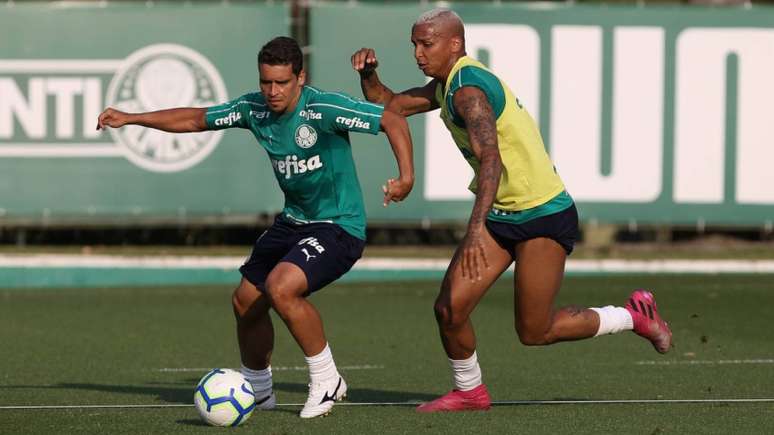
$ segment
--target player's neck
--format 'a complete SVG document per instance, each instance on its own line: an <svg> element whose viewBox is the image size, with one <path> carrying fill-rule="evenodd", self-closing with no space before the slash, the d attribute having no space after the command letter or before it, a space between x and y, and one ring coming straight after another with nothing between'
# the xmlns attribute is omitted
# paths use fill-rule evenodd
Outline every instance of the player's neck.
<svg viewBox="0 0 774 435"><path fill-rule="evenodd" d="M451 57L448 65L441 77L434 77L443 83L447 81L450 74L454 67L461 58L466 56L465 52L460 53L462 54L456 55Z"/></svg>
<svg viewBox="0 0 774 435"><path fill-rule="evenodd" d="M286 113L293 113L295 110L300 100L301 95L303 91L303 85L298 91L297 95L295 97L288 106L286 110Z"/></svg>

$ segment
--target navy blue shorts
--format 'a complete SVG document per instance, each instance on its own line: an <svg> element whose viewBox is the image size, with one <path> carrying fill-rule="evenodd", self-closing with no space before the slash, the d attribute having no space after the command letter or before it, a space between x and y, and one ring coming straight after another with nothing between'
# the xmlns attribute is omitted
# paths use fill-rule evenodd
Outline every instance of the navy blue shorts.
<svg viewBox="0 0 774 435"><path fill-rule="evenodd" d="M515 248L517 244L530 239L542 237L552 239L561 245L570 256L579 235L577 210L574 204L570 207L559 212L531 220L522 224L515 224L499 222L487 219L486 226L489 232L498 244L510 253L512 258L516 259Z"/></svg>
<svg viewBox="0 0 774 435"><path fill-rule="evenodd" d="M242 275L262 292L265 290L265 281L272 269L280 262L289 262L298 266L305 273L308 285L306 294L309 294L336 280L350 269L361 256L366 242L351 235L338 225L327 223L317 223L296 225L279 218L257 239L250 257L239 269Z"/></svg>

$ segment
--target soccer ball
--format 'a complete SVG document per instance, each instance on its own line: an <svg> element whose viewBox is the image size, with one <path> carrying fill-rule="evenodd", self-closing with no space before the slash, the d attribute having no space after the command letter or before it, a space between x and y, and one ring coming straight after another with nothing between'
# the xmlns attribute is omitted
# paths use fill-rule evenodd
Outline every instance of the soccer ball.
<svg viewBox="0 0 774 435"><path fill-rule="evenodd" d="M243 375L235 370L215 368L201 378L194 392L194 403L202 419L209 424L215 426L237 426L245 422L252 413L255 407L255 400L253 388Z"/></svg>

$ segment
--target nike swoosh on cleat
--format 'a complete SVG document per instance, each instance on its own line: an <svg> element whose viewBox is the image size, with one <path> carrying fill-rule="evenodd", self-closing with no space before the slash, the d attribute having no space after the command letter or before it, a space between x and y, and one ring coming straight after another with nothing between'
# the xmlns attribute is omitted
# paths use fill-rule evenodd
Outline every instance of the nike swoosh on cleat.
<svg viewBox="0 0 774 435"><path fill-rule="evenodd" d="M256 405L260 405L267 401L271 398L271 394L267 396L258 401L256 401Z"/></svg>
<svg viewBox="0 0 774 435"><path fill-rule="evenodd" d="M341 376L337 385L333 392L332 396L329 396L327 390L325 393L320 403L321 404L322 404L328 401L335 401L335 398L338 391L341 385L342 380Z"/></svg>

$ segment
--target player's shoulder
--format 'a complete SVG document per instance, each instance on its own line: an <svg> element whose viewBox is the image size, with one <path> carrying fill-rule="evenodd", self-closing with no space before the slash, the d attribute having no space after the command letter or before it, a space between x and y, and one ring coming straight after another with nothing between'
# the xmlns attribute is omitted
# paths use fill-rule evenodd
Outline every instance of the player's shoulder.
<svg viewBox="0 0 774 435"><path fill-rule="evenodd" d="M462 88L469 87L477 88L483 92L494 112L497 118L502 114L506 104L506 92L504 84L499 79L496 75L479 62L469 58L466 63L461 66L452 77L449 83L449 90L446 99L455 117L458 115L454 112L454 97L458 90Z"/></svg>
<svg viewBox="0 0 774 435"><path fill-rule="evenodd" d="M307 85L306 88L309 94L308 101L311 103L340 103L355 100L351 97L343 93L325 90Z"/></svg>
<svg viewBox="0 0 774 435"><path fill-rule="evenodd" d="M494 88L501 88L502 85L499 79L494 73L482 66L474 64L462 66L455 74L450 82L450 89L455 90L465 86L484 86Z"/></svg>
<svg viewBox="0 0 774 435"><path fill-rule="evenodd" d="M243 101L249 104L255 104L265 106L266 104L266 100L262 92L258 91L250 92L241 95L238 99L239 101Z"/></svg>
<svg viewBox="0 0 774 435"><path fill-rule="evenodd" d="M343 92L329 91L324 90L307 85L306 87L308 94L307 101L307 105L319 105L321 106L347 108L358 105L371 105L381 107L381 106L351 96Z"/></svg>
<svg viewBox="0 0 774 435"><path fill-rule="evenodd" d="M268 117L269 113L264 95L260 92L248 92L232 100L232 106L251 119L263 119Z"/></svg>

